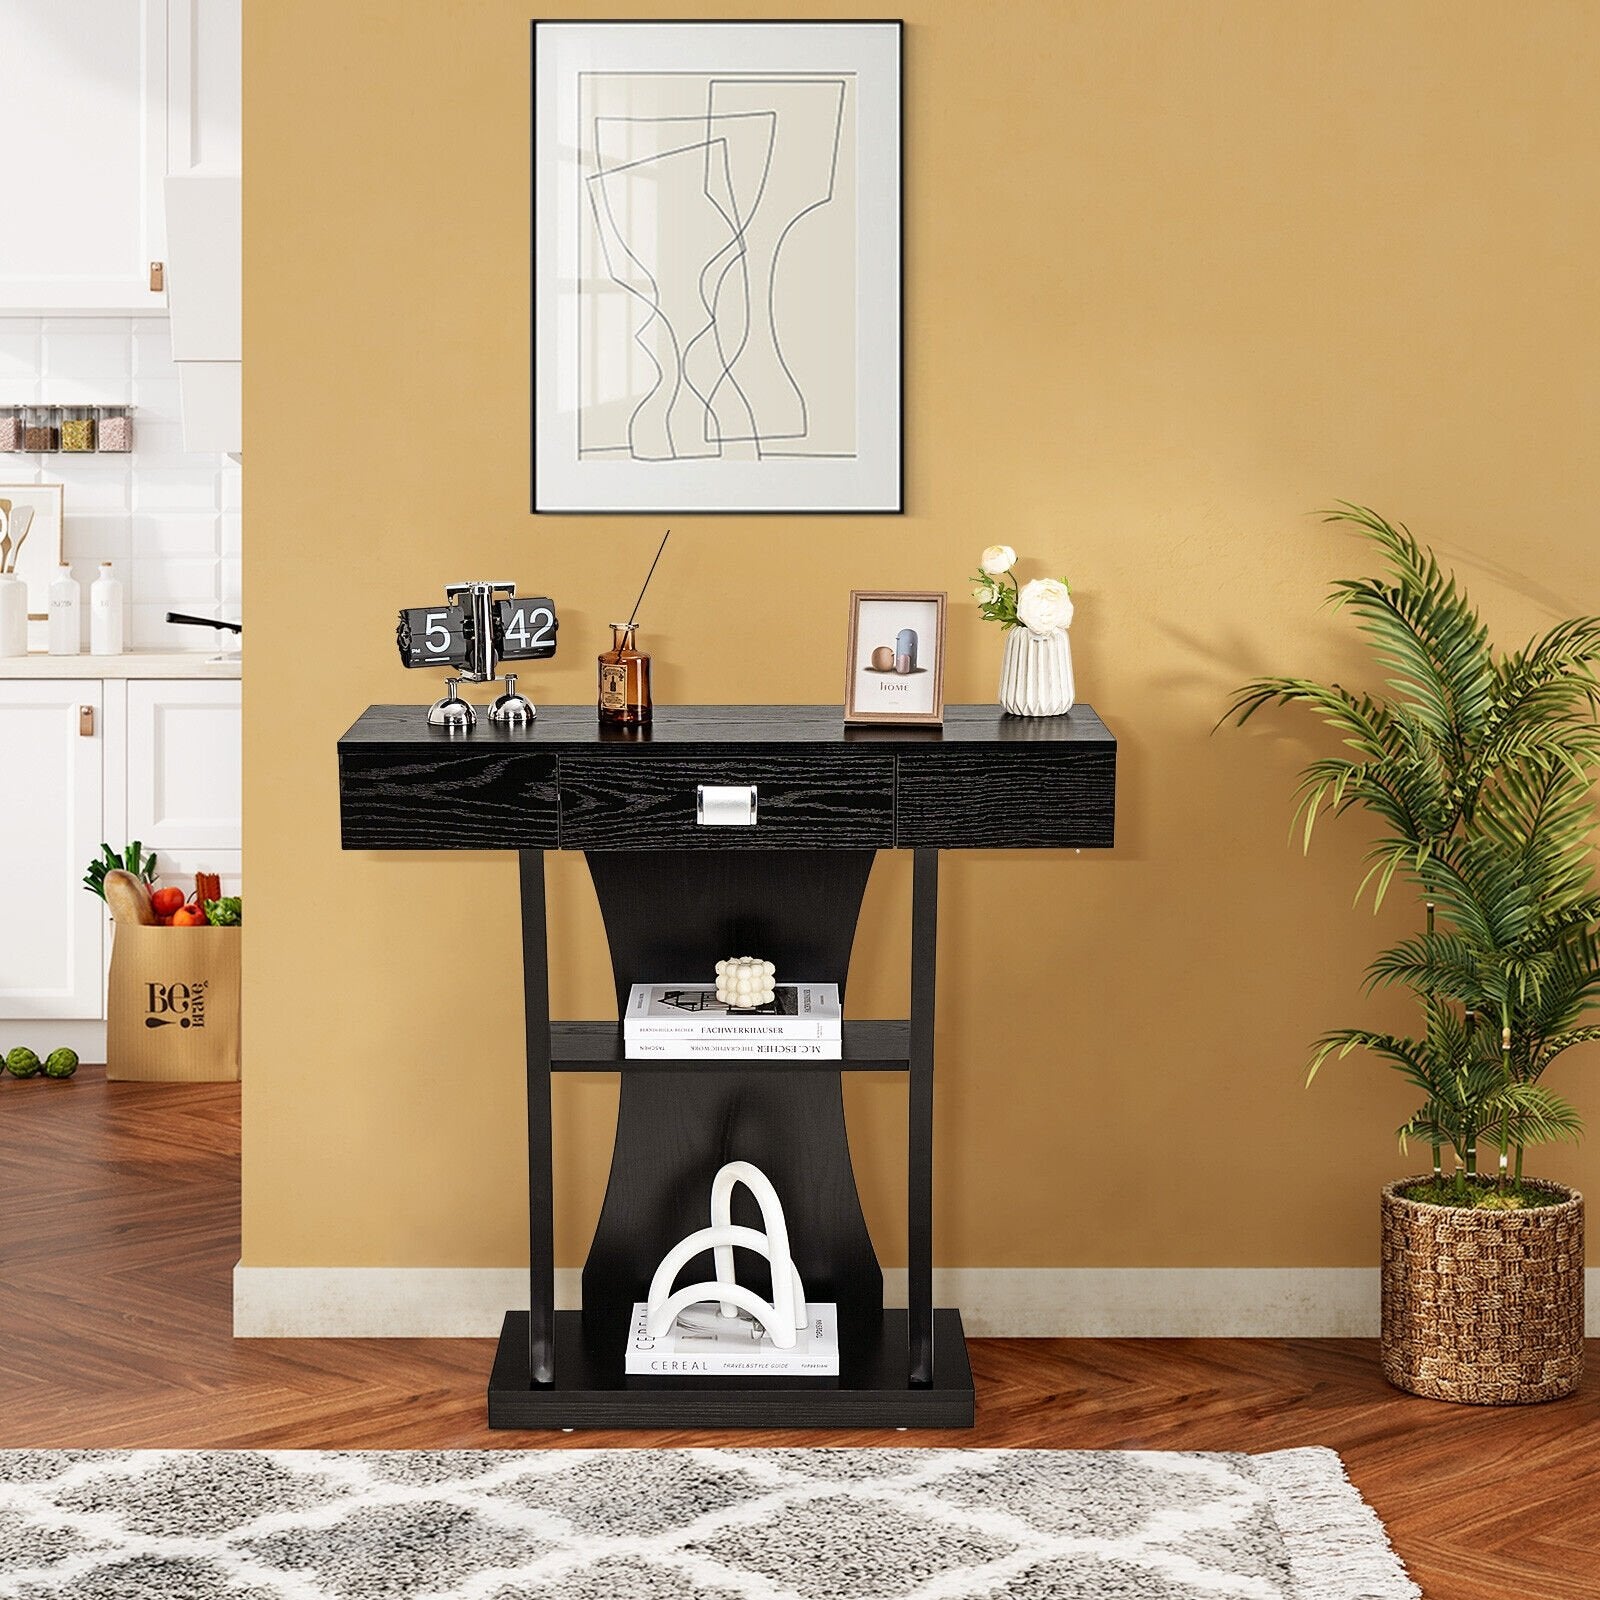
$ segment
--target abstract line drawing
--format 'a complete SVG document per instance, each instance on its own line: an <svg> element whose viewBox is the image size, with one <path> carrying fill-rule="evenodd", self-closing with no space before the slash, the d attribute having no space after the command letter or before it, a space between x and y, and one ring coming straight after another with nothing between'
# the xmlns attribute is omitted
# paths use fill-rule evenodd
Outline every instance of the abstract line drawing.
<svg viewBox="0 0 1600 1600"><path fill-rule="evenodd" d="M904 510L903 31L900 21L785 21L533 21L531 503L534 513L897 514Z"/></svg>
<svg viewBox="0 0 1600 1600"><path fill-rule="evenodd" d="M783 458L853 459L857 452L855 379L857 359L854 75L657 72L581 72L574 137L580 168L579 291L574 298L578 360L578 457L639 463L746 462Z"/></svg>

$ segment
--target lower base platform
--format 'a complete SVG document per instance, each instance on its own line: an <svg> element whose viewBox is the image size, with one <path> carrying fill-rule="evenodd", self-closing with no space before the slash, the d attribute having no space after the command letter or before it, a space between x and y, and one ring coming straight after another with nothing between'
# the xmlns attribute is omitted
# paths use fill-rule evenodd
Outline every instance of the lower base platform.
<svg viewBox="0 0 1600 1600"><path fill-rule="evenodd" d="M556 1312L554 1383L530 1386L527 1353L528 1313L507 1312L488 1389L488 1420L490 1428L967 1428L974 1425L974 1388L959 1309L934 1310L934 1382L921 1388L907 1382L907 1313L887 1309L874 1339L850 1341L841 1352L841 1374L837 1379L707 1378L668 1379L625 1376L621 1336L606 1350L586 1344L581 1311Z"/></svg>

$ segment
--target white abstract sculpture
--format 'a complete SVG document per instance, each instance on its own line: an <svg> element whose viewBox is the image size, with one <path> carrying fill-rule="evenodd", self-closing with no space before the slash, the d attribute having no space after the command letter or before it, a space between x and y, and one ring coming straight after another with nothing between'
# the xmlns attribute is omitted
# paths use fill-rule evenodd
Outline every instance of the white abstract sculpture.
<svg viewBox="0 0 1600 1600"><path fill-rule="evenodd" d="M652 1338L663 1338L684 1309L701 1302L718 1301L722 1317L735 1318L741 1309L759 1322L777 1349L794 1349L797 1330L808 1326L808 1310L803 1285L791 1258L784 1212L775 1190L762 1171L748 1162L736 1161L724 1165L715 1176L711 1193L711 1226L687 1236L666 1254L653 1276L647 1299L647 1331ZM748 1248L768 1257L774 1294L771 1305L735 1281L733 1248ZM762 1231L731 1224L731 1196L736 1184L743 1184L755 1197L762 1216ZM714 1252L716 1281L697 1283L672 1291L676 1275L689 1260L710 1247Z"/></svg>
<svg viewBox="0 0 1600 1600"><path fill-rule="evenodd" d="M719 1002L735 1008L748 1009L772 1003L775 992L775 968L773 962L750 957L733 957L716 963L716 996Z"/></svg>

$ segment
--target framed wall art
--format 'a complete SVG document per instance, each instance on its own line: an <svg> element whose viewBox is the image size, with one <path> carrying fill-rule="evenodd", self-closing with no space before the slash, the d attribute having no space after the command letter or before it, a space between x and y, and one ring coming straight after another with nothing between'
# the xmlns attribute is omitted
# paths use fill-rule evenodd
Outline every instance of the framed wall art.
<svg viewBox="0 0 1600 1600"><path fill-rule="evenodd" d="M899 22L559 22L533 23L532 508L535 512L898 512L902 510L902 26Z"/></svg>
<svg viewBox="0 0 1600 1600"><path fill-rule="evenodd" d="M942 725L943 719L943 668L946 596L944 592L851 591L848 635L845 722Z"/></svg>

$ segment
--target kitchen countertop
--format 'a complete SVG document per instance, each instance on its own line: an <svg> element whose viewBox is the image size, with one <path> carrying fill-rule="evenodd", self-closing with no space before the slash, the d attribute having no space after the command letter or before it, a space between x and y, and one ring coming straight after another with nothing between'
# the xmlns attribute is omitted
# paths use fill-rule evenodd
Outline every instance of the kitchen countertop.
<svg viewBox="0 0 1600 1600"><path fill-rule="evenodd" d="M0 657L0 679L238 679L241 675L240 657L221 662L212 659L214 652L149 652L133 651L114 656L96 656L85 653L77 656L54 656L35 651L20 657Z"/></svg>

